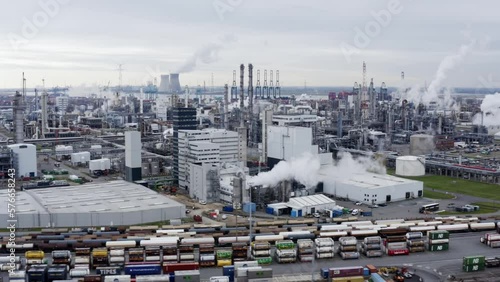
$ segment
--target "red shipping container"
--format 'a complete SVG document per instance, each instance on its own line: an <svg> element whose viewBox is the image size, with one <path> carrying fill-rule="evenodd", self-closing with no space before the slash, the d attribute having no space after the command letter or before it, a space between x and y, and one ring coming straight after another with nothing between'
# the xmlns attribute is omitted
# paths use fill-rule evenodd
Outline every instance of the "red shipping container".
<svg viewBox="0 0 500 282"><path fill-rule="evenodd" d="M176 271L195 270L199 270L199 263L196 262L192 263L163 263L163 274L172 273Z"/></svg>
<svg viewBox="0 0 500 282"><path fill-rule="evenodd" d="M363 267L342 267L338 268L330 268L329 271L329 277L332 278L346 277L355 276L362 276L363 274Z"/></svg>
<svg viewBox="0 0 500 282"><path fill-rule="evenodd" d="M408 255L409 253L409 251L406 247L405 249L400 249L388 250L388 254L389 256L404 255Z"/></svg>

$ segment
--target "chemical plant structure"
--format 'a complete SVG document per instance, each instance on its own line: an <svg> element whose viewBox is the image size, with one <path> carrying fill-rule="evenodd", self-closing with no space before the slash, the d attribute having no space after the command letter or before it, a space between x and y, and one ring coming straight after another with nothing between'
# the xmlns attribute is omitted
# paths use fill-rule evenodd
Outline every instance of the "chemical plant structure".
<svg viewBox="0 0 500 282"><path fill-rule="evenodd" d="M417 103L410 94L414 89L387 87L385 83L367 79L367 66L363 63L361 83L355 83L352 88L323 89L311 94L305 89L281 86L279 70L255 70L252 64L242 64L232 72L232 84L221 87L211 86L182 87L180 74L161 75L159 86L156 80L145 86L102 86L82 96L73 96L71 88L56 88L27 89L24 84L22 91L11 91L0 97L0 121L1 125L0 174L6 178L8 169L15 168L24 197L42 207L47 200L30 190L41 188L64 187L65 191L61 197L70 197L73 186L87 183L88 188L82 192L94 200L92 186L109 181L128 181L131 190L138 191L139 184L166 194L184 193L199 203L221 203L248 212L262 210L271 214L299 217L335 209L336 203L332 198L337 197L372 205L423 197L423 183L386 174L380 167L394 167L398 176L416 176L432 173L492 183L499 183L499 164L495 156L499 128L483 126L483 120L489 113L481 112L481 99L473 96L450 97L439 92L431 102ZM109 212L110 218L95 222L123 224L124 207L102 205L102 211ZM58 214L54 209L32 209L30 213ZM127 195L111 191L109 195L128 202ZM34 225L42 226L58 224L41 218ZM147 223L147 218L137 218L127 224ZM85 216L101 209L85 208ZM169 214L183 214L184 206L180 205L178 210ZM343 173L342 167L350 167L350 173ZM159 209L170 201L156 203ZM120 182L109 187L122 187L124 183ZM152 221L170 219L165 215ZM478 153L485 157L479 159L472 156ZM86 224L89 218L82 218L81 222ZM362 163L370 163L369 170ZM118 213L122 219L110 215Z"/></svg>

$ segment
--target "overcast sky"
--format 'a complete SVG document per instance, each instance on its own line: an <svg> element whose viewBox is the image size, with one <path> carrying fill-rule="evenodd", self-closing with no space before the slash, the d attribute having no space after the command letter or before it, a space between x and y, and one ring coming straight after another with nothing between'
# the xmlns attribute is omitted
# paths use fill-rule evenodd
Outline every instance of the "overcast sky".
<svg viewBox="0 0 500 282"><path fill-rule="evenodd" d="M154 76L183 69L188 71L180 75L181 84L197 85L210 84L213 72L215 85L232 82L232 71L242 64L253 63L255 72L260 69L263 83L263 69L280 70L281 86L302 86L306 80L308 85L325 86L350 86L362 80L362 61L367 62L367 79L373 78L377 87L384 80L388 86L399 86L401 70L405 72L406 83L423 84L432 80L441 61L447 56L458 53L461 46L476 42L446 75L445 84L458 87L476 87L482 84L487 87L500 87L500 75L496 71L500 62L499 1L431 0L410 1L302 0L196 0L182 1L165 0L137 1L59 0L15 1L1 0L0 19L0 88L17 87L21 86L21 72L26 74L28 87L40 86L43 77L48 86L61 85L118 85L118 64L123 64L123 84L144 84ZM372 28L366 42L355 42L357 28L363 31ZM392 17L387 22L377 23L374 14L383 10ZM341 48L348 45L359 48L348 56ZM41 3L57 4L48 10Z"/></svg>

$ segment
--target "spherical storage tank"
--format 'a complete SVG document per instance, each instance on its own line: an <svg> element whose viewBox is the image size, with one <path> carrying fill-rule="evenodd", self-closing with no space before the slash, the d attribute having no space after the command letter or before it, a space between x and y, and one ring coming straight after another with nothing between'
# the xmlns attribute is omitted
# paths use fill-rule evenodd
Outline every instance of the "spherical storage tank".
<svg viewBox="0 0 500 282"><path fill-rule="evenodd" d="M418 134L410 136L410 155L416 156L419 155L430 154L434 150L435 146L434 136L425 134Z"/></svg>
<svg viewBox="0 0 500 282"><path fill-rule="evenodd" d="M425 175L425 159L421 157L411 156L401 156L396 159L396 175L405 176L421 176Z"/></svg>

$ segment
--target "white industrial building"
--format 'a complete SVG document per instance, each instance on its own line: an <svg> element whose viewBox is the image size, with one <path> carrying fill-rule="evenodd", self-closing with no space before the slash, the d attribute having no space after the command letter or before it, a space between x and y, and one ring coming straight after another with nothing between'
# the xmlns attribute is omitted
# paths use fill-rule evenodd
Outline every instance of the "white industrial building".
<svg viewBox="0 0 500 282"><path fill-rule="evenodd" d="M92 227L120 225L133 225L177 219L185 217L185 206L163 195L157 193L141 185L120 180L103 183L97 183L75 186L39 189L20 191L16 193L16 228L51 227ZM7 228L9 216L6 207L0 211L0 228ZM7 206L7 189L0 190L0 196L3 202L2 206Z"/></svg>
<svg viewBox="0 0 500 282"><path fill-rule="evenodd" d="M208 129L206 130L179 130L178 148L179 152L179 187L186 189L191 187L190 182L201 183L201 180L191 179L191 165L199 165L204 164L215 165L219 165L223 163L236 163L241 162L244 155L242 152L243 142L239 137L238 132L216 129ZM195 168L192 170L198 172L196 177L204 177L205 173L201 173L199 169Z"/></svg>
<svg viewBox="0 0 500 282"><path fill-rule="evenodd" d="M69 104L69 97L67 96L58 96L60 97L56 97L56 105L58 108L59 112L65 112Z"/></svg>
<svg viewBox="0 0 500 282"><path fill-rule="evenodd" d="M366 172L352 172L348 175L343 175L336 178L328 174L325 170L320 175L322 179L324 193L341 197L354 201L359 201L368 204L378 204L422 197L423 195L423 182L406 179L388 175L377 174Z"/></svg>
<svg viewBox="0 0 500 282"><path fill-rule="evenodd" d="M333 210L337 206L335 201L322 194L317 194L308 196L290 198L289 202L283 203L269 204L266 209L266 212L272 214L277 215L288 214L294 217L301 217L309 214L313 214L317 212L322 212L326 210Z"/></svg>
<svg viewBox="0 0 500 282"><path fill-rule="evenodd" d="M312 128L308 127L282 126L268 126L267 139L267 151L268 163L272 166L276 164L281 160L289 161L293 158L300 158L304 153L308 152L316 155L319 151L317 145L312 145Z"/></svg>
<svg viewBox="0 0 500 282"><path fill-rule="evenodd" d="M72 165L87 164L90 160L90 156L91 156L90 152L83 151L85 152L72 153L71 156L71 161Z"/></svg>
<svg viewBox="0 0 500 282"><path fill-rule="evenodd" d="M15 144L7 146L10 148L13 154L13 166L16 171L16 177L34 177L38 176L37 167L37 163L36 146L32 144Z"/></svg>

